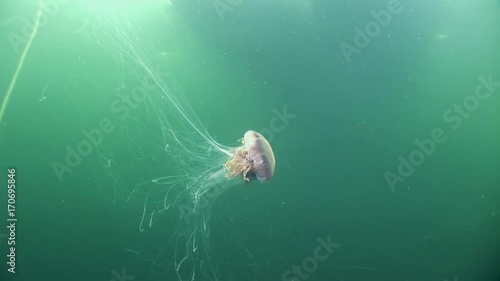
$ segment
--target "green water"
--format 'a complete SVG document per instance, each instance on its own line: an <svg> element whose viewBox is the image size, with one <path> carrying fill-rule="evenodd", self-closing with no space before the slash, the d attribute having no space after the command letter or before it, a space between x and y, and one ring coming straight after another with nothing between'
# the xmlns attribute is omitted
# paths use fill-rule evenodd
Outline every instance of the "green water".
<svg viewBox="0 0 500 281"><path fill-rule="evenodd" d="M179 280L196 280L445 281L500 281L500 163L499 156L500 80L500 6L498 1L298 1L146 1L140 5L129 1L53 1L45 5L41 22L0 122L0 160L4 187L0 202L0 280L46 281L81 280L114 281ZM152 180L178 174L185 180L199 175L220 159L178 112L191 113L218 143L235 147L246 130L260 131L270 139L276 158L276 174L268 184L238 182L229 186L186 224L176 213L178 202L169 201L173 209L154 216L149 227L151 210L161 208L166 185L155 185ZM6 0L0 4L0 90L4 102L36 15L38 2ZM16 168L15 211L15 274L8 271L9 240L7 194L8 168ZM148 75L136 62L145 63L162 81L164 92L156 84L147 89L152 98L144 102L129 104L124 100ZM96 129L109 131L74 165L68 164L68 155ZM182 110L160 100L166 94L177 98ZM176 252L189 256L176 275ZM211 182L208 175L194 180L195 187ZM172 191L182 200L189 201L181 187ZM194 253L189 234L196 233L198 247ZM178 132L183 138L176 144L168 130ZM205 152L200 158L181 147Z"/></svg>

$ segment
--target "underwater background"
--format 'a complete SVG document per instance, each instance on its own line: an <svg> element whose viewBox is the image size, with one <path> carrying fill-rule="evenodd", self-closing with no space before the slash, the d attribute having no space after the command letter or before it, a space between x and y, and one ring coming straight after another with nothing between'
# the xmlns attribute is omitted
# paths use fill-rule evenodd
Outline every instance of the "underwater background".
<svg viewBox="0 0 500 281"><path fill-rule="evenodd" d="M130 202L126 195L137 184L170 173L155 161L145 161L137 148L148 150L158 146L157 138L148 137L153 128L132 129L113 107L114 102L133 88L138 67L121 58L120 50L96 28L108 12L151 21L144 25L141 46L150 46L143 55L166 70L176 83L170 90L183 95L209 133L220 143L234 147L247 129L266 132L277 160L275 176L269 183L240 183L223 192L213 204L210 214L210 246L194 280L435 281L500 281L500 129L500 5L499 1L325 0L106 1L46 0L43 5L43 24L37 30L8 100L6 96L35 23L39 2L4 0L0 5L0 94L5 110L0 116L0 160L3 184L0 206L0 280L53 281L74 280L113 281L182 280L171 271L173 262L161 256L175 250L175 243L165 237L186 235L176 222L157 214L154 226L140 232L143 201ZM64 163L69 150L86 138L84 131L95 130L106 117L116 126L70 172L57 173L53 163ZM9 236L7 179L10 167L16 169L16 274L9 272ZM127 113L130 118L144 124L163 116L143 104ZM171 159L168 165L196 160L186 154ZM108 25L128 31L126 23L116 19ZM186 146L204 145L188 141Z"/></svg>

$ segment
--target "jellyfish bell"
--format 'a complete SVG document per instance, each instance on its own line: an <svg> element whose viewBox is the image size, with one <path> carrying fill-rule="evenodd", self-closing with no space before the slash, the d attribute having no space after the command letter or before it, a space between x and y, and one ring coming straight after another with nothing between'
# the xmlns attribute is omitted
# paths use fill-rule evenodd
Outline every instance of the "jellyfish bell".
<svg viewBox="0 0 500 281"><path fill-rule="evenodd" d="M242 142L243 146L235 149L234 156L226 162L225 167L228 171L228 178L232 179L240 174L247 183L256 178L261 182L267 182L273 177L275 168L275 158L271 146L264 136L257 132L249 129L244 135Z"/></svg>
<svg viewBox="0 0 500 281"><path fill-rule="evenodd" d="M251 130L244 134L245 147L248 153L247 160L251 165L251 171L260 182L267 182L273 177L275 168L275 159L273 151L269 143L266 138L259 133Z"/></svg>

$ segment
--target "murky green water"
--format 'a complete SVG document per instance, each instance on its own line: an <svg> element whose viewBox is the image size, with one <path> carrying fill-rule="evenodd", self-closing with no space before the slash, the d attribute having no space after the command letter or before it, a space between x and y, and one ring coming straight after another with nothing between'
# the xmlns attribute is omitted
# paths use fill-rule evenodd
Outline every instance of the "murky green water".
<svg viewBox="0 0 500 281"><path fill-rule="evenodd" d="M0 117L0 160L5 182L1 201L2 227L0 231L1 280L118 280L247 280L436 281L499 280L500 135L497 124L500 117L499 1L256 1L235 0L199 1L93 1L47 0L40 11L38 2L7 1L0 5L0 81L3 105ZM223 164L246 130L260 131L271 143L276 157L276 172L271 182L245 184L241 178L227 180ZM15 168L15 204L8 204L8 168Z"/></svg>

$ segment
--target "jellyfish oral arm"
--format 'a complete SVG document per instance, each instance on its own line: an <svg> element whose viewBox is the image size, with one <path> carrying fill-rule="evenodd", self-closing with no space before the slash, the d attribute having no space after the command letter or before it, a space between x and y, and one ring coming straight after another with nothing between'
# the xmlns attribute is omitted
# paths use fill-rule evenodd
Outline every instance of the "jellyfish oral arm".
<svg viewBox="0 0 500 281"><path fill-rule="evenodd" d="M235 152L234 157L229 160L225 163L225 167L228 171L227 178L232 179L241 174L246 182L250 182L250 180L247 176L248 172L253 168L253 162L248 160L248 154L245 150L241 148L237 148Z"/></svg>

